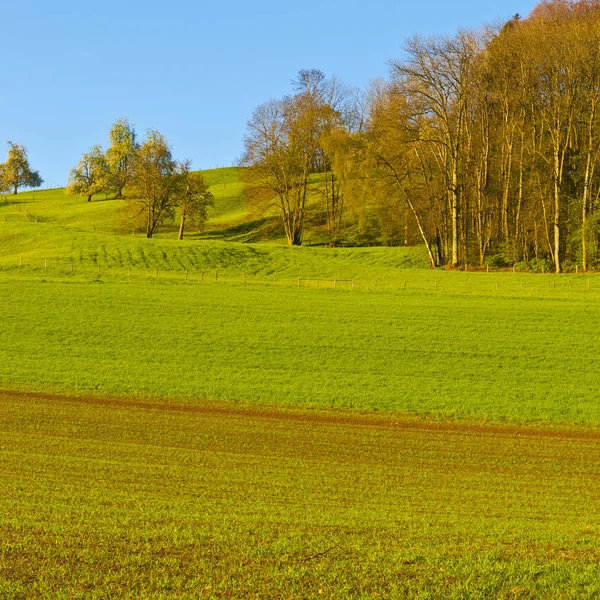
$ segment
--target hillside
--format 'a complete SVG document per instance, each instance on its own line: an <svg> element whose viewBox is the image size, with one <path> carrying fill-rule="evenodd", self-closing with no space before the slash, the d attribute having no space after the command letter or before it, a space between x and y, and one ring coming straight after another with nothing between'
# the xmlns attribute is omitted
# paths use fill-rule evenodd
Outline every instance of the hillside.
<svg viewBox="0 0 600 600"><path fill-rule="evenodd" d="M235 169L207 172L217 202L206 231L179 242L171 229L150 240L122 226L119 200L70 198L57 189L0 200L0 455L0 598L232 598L277 597L372 598L597 598L599 590L598 471L600 467L597 330L600 287L594 275L429 270L422 248L380 247L362 248L290 247L273 235L258 243L264 232L246 211Z"/></svg>
<svg viewBox="0 0 600 600"><path fill-rule="evenodd" d="M216 201L203 232L192 232L182 241L176 240L176 225L165 227L150 241L123 218L123 208L127 201L97 196L89 204L84 197L67 196L63 189L45 190L5 196L0 201L0 267L8 271L20 265L20 272L36 272L48 267L47 273L96 273L99 266L102 273L138 273L158 269L165 273L175 273L187 270L197 273L218 269L224 271L221 275L245 273L249 276L270 277L274 274L284 277L359 279L397 279L397 267L426 266L426 259L422 249L386 248L358 248L326 249L311 246L311 233L304 248L288 248L275 218L255 219L247 210L237 167L204 171Z"/></svg>

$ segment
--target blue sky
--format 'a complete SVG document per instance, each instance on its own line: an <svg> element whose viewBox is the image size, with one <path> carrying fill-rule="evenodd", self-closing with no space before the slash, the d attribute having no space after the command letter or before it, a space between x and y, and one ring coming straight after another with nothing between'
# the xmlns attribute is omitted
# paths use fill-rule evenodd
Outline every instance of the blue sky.
<svg viewBox="0 0 600 600"><path fill-rule="evenodd" d="M234 164L241 154L245 125L257 104L290 92L290 82L301 68L317 68L354 86L365 87L374 78L387 76L387 61L401 55L402 41L411 34L453 33L459 26L476 28L486 22L530 12L537 2L526 0L405 1L308 0L292 3L258 0L254 2L211 2L180 0L174 3L132 0L94 2L57 0L24 2L2 6L3 29L0 44L3 60L3 82L0 91L0 144L9 139L27 146L32 166L40 171L48 186L65 185L69 170L92 144L106 145L107 132L116 118L127 117L141 135L148 127L160 130L172 144L176 158L191 158L196 169Z"/></svg>

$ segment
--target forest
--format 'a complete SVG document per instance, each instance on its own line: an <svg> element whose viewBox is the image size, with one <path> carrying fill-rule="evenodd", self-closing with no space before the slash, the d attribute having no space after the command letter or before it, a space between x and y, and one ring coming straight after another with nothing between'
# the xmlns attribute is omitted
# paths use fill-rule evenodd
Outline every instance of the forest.
<svg viewBox="0 0 600 600"><path fill-rule="evenodd" d="M498 26L487 26L477 31L461 30L451 36L415 37L406 40L402 57L389 63L391 76L388 81L375 81L366 93L352 90L318 70L302 70L294 83L294 94L259 106L248 124L243 162L249 201L258 209L277 208L290 245L301 245L307 222L308 199L315 194L321 198L331 245L348 243L348 232L366 244L379 234L384 243L408 245L421 240L426 246L431 267L546 262L558 272L574 264L586 271L598 261L598 222L600 199L600 110L600 2L594 0L541 2L526 19L518 15Z"/></svg>

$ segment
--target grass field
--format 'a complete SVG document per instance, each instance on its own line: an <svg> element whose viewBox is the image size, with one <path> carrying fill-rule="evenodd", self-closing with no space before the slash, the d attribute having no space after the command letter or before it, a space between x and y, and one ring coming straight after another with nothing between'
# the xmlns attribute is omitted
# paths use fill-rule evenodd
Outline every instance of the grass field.
<svg viewBox="0 0 600 600"><path fill-rule="evenodd" d="M207 172L217 202L206 231L179 242L168 228L151 241L126 229L120 215L123 201L66 197L60 189L0 199L0 542L0 598L599 598L600 468L600 361L596 342L600 321L600 280L597 275L430 271L422 248L288 248L271 232L266 243L241 243L262 238L264 226L246 210L236 169Z"/></svg>
<svg viewBox="0 0 600 600"><path fill-rule="evenodd" d="M193 407L174 403L0 394L2 420L0 498L0 598L387 598L478 599L501 598L597 598L600 593L600 446L597 432L583 429L471 426L414 419L341 414L329 411L290 411L200 402Z"/></svg>
<svg viewBox="0 0 600 600"><path fill-rule="evenodd" d="M221 399L337 408L382 409L446 416L600 424L600 404L597 400L599 361L595 331L600 327L596 293L573 289L547 290L557 298L507 295L471 291L413 290L366 292L348 289L316 289L307 287L206 283L156 279L125 281L48 281L15 279L0 281L4 309L0 334L0 378L5 388L151 395Z"/></svg>

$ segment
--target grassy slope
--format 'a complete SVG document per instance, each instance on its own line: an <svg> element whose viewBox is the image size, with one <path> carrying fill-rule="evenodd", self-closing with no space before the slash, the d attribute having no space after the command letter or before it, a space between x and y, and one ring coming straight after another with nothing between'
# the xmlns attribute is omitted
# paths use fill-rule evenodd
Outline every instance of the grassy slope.
<svg viewBox="0 0 600 600"><path fill-rule="evenodd" d="M0 318L0 378L4 386L106 393L131 393L411 411L460 416L600 423L600 408L596 401L597 360L592 332L597 328L599 288L586 277L515 274L455 273L405 268L426 263L421 250L398 248L291 248L275 244L243 244L229 241L154 239L115 234L119 201L85 202L56 190L18 195L19 205L0 202L0 281L5 310ZM237 169L223 169L206 173L215 193L218 218L233 224L244 215ZM297 289L297 277L329 280L302 282L302 289Z"/></svg>
<svg viewBox="0 0 600 600"><path fill-rule="evenodd" d="M169 405L0 395L1 434L0 441L0 597L5 598L373 598L486 599L495 598L597 598L600 593L600 479L600 449L596 432L436 425L429 422L367 418L340 418L331 413L255 412L246 408L237 412L201 403L192 411Z"/></svg>
<svg viewBox="0 0 600 600"><path fill-rule="evenodd" d="M426 265L426 258L422 251L408 251L399 248L343 249L324 252L319 248L288 248L279 244L257 244L235 243L260 236L259 228L246 211L237 169L231 168L204 172L217 200L200 244L197 233L180 242L175 239L175 230L161 233L150 241L138 232L134 238L129 226L123 225L120 212L126 200L106 200L100 197L89 203L82 197L65 196L62 190L31 192L6 197L7 202L0 201L0 268L10 269L22 263L27 270L40 271L47 260L48 268L70 273L71 265L79 272L93 273L99 264L102 271L125 272L129 267L137 273L144 269L151 270L157 267L162 271L204 270L219 269L231 272L270 276L275 273L290 277L361 277L371 279L380 276L390 278L398 266Z"/></svg>
<svg viewBox="0 0 600 600"><path fill-rule="evenodd" d="M599 369L594 333L598 328L600 286L595 278L501 273L458 273L409 268L426 262L421 250L394 248L340 249L288 248L275 244L243 244L230 241L257 237L240 198L236 172L229 170L209 173L218 202L205 239L177 242L169 231L151 241L125 233L119 226L118 201L84 202L55 191L20 195L18 206L0 202L0 387L16 389L71 390L91 400L0 395L0 598L180 597L483 598L590 598L598 596L598 429L581 426L566 432L547 421L600 425L597 385ZM543 420L538 430L437 425L383 412L386 426L338 410L343 407L395 410L482 419ZM278 418L257 412L263 404L317 406L321 417L288 409ZM307 281L297 288L297 278L355 279L355 284ZM109 392L130 394L118 401L101 399ZM231 400L240 400L241 412L231 411Z"/></svg>

